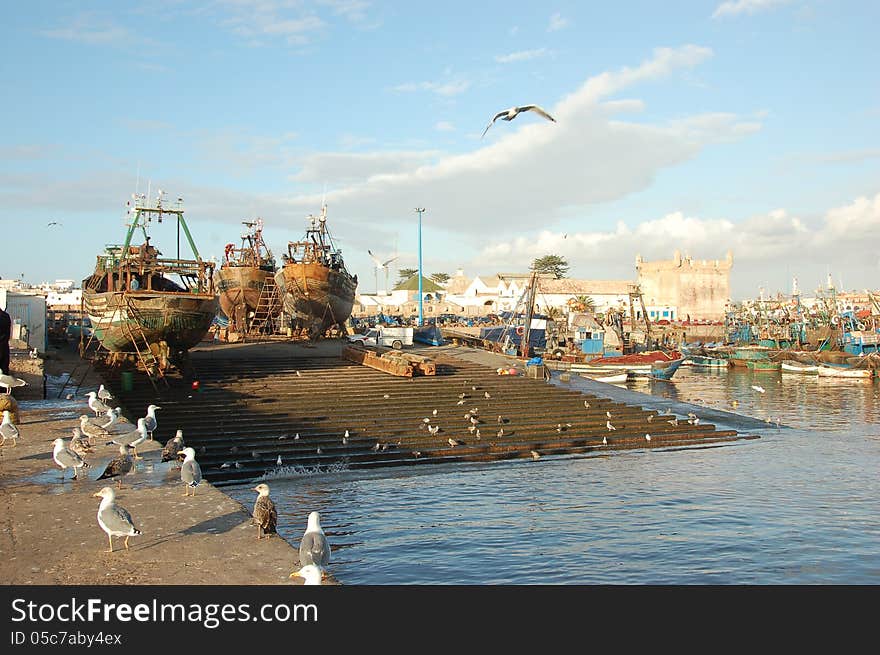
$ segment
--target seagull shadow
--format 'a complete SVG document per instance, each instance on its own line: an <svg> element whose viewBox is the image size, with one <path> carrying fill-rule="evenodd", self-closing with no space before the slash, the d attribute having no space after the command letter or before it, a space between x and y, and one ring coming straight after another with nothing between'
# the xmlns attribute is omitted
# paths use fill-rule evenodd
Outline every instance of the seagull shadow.
<svg viewBox="0 0 880 655"><path fill-rule="evenodd" d="M215 534L228 532L250 520L249 516L243 514L239 511L234 511L223 515L206 520L180 531L183 535L208 533Z"/></svg>

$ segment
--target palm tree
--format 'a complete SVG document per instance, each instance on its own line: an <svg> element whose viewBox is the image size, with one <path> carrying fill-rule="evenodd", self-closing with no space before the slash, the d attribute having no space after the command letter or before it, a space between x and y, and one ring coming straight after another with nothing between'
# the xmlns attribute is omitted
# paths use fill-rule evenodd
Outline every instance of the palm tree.
<svg viewBox="0 0 880 655"><path fill-rule="evenodd" d="M576 311L594 313L596 309L595 301L591 296L585 295L579 295L572 299L572 306Z"/></svg>

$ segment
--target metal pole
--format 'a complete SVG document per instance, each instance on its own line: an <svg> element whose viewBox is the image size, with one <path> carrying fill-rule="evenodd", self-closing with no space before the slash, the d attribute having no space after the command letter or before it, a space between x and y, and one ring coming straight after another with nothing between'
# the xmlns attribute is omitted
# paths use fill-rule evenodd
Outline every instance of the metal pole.
<svg viewBox="0 0 880 655"><path fill-rule="evenodd" d="M425 210L425 208L415 208L415 211L419 214L418 231L418 259L419 257L418 284L419 312L418 319L418 326L423 326L423 284L422 280L423 276L422 267L422 234L421 230L422 222L422 214Z"/></svg>

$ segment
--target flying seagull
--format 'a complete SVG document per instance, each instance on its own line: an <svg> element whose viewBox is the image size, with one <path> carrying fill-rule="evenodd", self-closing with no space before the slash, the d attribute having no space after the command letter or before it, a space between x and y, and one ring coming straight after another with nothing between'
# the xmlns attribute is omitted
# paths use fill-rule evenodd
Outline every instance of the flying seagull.
<svg viewBox="0 0 880 655"><path fill-rule="evenodd" d="M526 105L524 106L514 107L498 112L489 123L480 138L482 138L495 121L501 118L502 120L509 121L513 120L519 114L526 111L533 111L553 122L557 121L548 113L543 109L537 105Z"/></svg>

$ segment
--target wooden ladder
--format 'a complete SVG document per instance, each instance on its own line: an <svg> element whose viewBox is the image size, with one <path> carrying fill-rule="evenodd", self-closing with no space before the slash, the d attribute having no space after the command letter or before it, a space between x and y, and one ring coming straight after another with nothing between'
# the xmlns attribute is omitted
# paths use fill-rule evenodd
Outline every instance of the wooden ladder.
<svg viewBox="0 0 880 655"><path fill-rule="evenodd" d="M134 347L138 359L146 372L154 390L158 392L156 379L161 380L167 389L170 386L157 358L152 351L141 326L141 315L126 294L125 298L128 320L122 323L123 329Z"/></svg>
<svg viewBox="0 0 880 655"><path fill-rule="evenodd" d="M248 328L247 334L251 336L260 334L273 319L273 315L277 309L279 300L278 293L278 288L272 275L267 275L264 282L253 317ZM270 332L275 333L274 328Z"/></svg>

